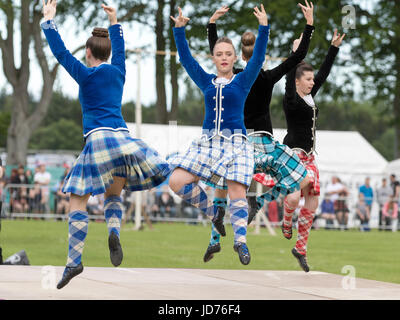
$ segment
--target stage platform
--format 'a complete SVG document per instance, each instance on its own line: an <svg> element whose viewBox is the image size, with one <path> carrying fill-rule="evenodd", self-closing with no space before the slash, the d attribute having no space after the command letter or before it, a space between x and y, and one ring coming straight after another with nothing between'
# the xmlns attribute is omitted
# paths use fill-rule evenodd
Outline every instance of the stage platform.
<svg viewBox="0 0 400 320"><path fill-rule="evenodd" d="M357 278L352 279L347 276L314 271L307 273L300 271L244 270L179 269L135 268L115 268L85 267L83 273L73 279L67 286L60 290L55 289L55 285L61 277L64 267L0 265L0 299L11 300L100 300L240 300L246 299L253 300L339 300L400 299L400 284L395 284Z"/></svg>

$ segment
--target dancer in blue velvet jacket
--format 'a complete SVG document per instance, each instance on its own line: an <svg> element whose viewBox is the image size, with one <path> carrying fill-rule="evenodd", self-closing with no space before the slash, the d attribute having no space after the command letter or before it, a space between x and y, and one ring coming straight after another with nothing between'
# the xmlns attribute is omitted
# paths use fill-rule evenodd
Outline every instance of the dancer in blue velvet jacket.
<svg viewBox="0 0 400 320"><path fill-rule="evenodd" d="M104 211L109 233L108 241L111 261L115 267L122 263L123 255L119 239L122 213L124 209L120 195L123 188L134 191L150 189L162 183L170 172L168 163L162 160L155 151L150 148L142 141L131 137L121 113L121 104L126 71L125 66L125 52L122 28L117 22L116 10L110 7L101 5L108 16L111 26L107 29L95 28L86 44L86 66L76 59L66 48L58 32L54 19L56 12L56 0L43 1L44 21L41 25L51 50L58 61L79 85L79 98L82 108L85 147L64 181L63 192L70 193L69 234L69 246L67 263L62 278L56 287L61 289L74 277L84 271L81 259L88 228L88 214L86 207L90 195L105 194ZM112 51L111 64L106 63Z"/></svg>
<svg viewBox="0 0 400 320"><path fill-rule="evenodd" d="M190 19L183 16L181 9L177 18L171 17L175 21L174 36L181 63L191 78L204 94L205 104L205 118L203 124L203 136L199 139L194 141L189 149L185 153L177 155L170 160L171 164L176 167L170 177L169 184L172 190L186 201L199 208L211 218L219 233L224 237L225 233L223 222L223 217L203 190L198 184L199 180L216 186L221 178L227 182L230 204L229 210L234 233L234 250L238 253L241 263L247 265L250 261L250 254L246 244L248 209L246 197L246 192L251 183L254 167L254 149L247 139L244 121L244 107L247 96L264 62L269 33L268 19L263 6L259 10L256 6L253 11L260 24L253 55L243 72L234 75L232 71L233 65L237 58L232 42L229 38L223 37L217 40L214 48L213 61L217 69L217 75L205 72L191 54L185 35L185 26Z"/></svg>

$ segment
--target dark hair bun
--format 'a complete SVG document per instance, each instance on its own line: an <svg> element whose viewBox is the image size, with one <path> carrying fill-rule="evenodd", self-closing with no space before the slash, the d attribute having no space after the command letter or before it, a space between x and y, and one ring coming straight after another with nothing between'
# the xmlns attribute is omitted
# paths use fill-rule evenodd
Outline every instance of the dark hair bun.
<svg viewBox="0 0 400 320"><path fill-rule="evenodd" d="M108 30L104 28L94 28L93 32L92 30L92 34L95 38L96 37L108 38L109 36Z"/></svg>
<svg viewBox="0 0 400 320"><path fill-rule="evenodd" d="M242 46L253 46L255 45L256 37L253 32L246 32L242 35L241 40Z"/></svg>

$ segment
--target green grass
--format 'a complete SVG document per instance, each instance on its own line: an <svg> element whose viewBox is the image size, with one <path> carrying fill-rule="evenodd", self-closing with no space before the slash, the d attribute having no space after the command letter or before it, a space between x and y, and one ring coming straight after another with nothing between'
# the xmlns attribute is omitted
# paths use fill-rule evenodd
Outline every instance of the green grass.
<svg viewBox="0 0 400 320"><path fill-rule="evenodd" d="M222 251L215 255L214 259L204 264L202 260L210 235L210 226L180 224L156 223L153 230L146 227L141 231L132 231L133 224L126 224L121 231L121 241L124 251L124 260L120 267L131 268L182 268L264 270L300 270L297 262L289 252L295 243L294 237L290 242L282 237L280 230L276 229L277 235L273 237L263 228L260 235L253 235L254 229L249 227L248 244L252 258L250 265L246 266L241 265L237 256L232 247L233 243L232 228L227 224L227 236L222 239ZM382 231L360 232L355 230L345 231L312 230L309 240L308 251L308 261L312 271L320 271L345 275L340 272L345 265L355 266L356 277L389 282L400 283L400 252L399 248L400 232L395 233ZM47 265L62 266L66 264L68 227L66 222L34 220L3 220L0 238L4 259L18 251L25 250L32 265ZM91 221L82 260L85 266L111 267L107 242L108 235L105 223Z"/></svg>

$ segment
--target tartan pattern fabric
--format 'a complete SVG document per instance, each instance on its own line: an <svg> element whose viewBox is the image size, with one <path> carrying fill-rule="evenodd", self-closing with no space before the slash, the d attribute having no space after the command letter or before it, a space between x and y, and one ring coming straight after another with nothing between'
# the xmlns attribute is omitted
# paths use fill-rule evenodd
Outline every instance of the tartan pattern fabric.
<svg viewBox="0 0 400 320"><path fill-rule="evenodd" d="M221 236L217 230L216 229L213 223L211 223L211 232L210 245L214 245L220 242L220 238ZM227 199L225 198L219 198L215 197L213 201L214 206L218 208L219 207L223 208L225 210L227 207Z"/></svg>
<svg viewBox="0 0 400 320"><path fill-rule="evenodd" d="M177 192L177 195L181 197L185 201L195 207L201 209L211 220L215 216L217 208L214 206L213 201L208 199L206 192L196 183L192 183L183 186L182 189Z"/></svg>
<svg viewBox="0 0 400 320"><path fill-rule="evenodd" d="M286 198L285 197L284 204L284 213L283 222L284 226L292 228L292 220L293 214L296 209L297 208L290 207L288 203Z"/></svg>
<svg viewBox="0 0 400 320"><path fill-rule="evenodd" d="M306 255L308 239L313 222L314 214L314 212L310 211L310 210L303 207L304 208L301 208L298 220L298 228L297 241L295 247L298 252L303 255Z"/></svg>
<svg viewBox="0 0 400 320"><path fill-rule="evenodd" d="M250 135L249 138L254 147L255 159L255 173L253 177L254 180L270 188L269 190L257 198L258 208L260 209L264 204L264 200L270 202L277 199L281 196L284 197L289 194L300 189L300 182L306 177L307 172L299 158L289 147L274 140L272 136L265 134L258 134L256 135Z"/></svg>
<svg viewBox="0 0 400 320"><path fill-rule="evenodd" d="M68 239L69 245L67 262L66 266L71 267L75 267L81 263L81 259L84 247L84 243L88 230L88 213L81 211L74 211L69 214L69 219L68 223L69 227L69 234Z"/></svg>
<svg viewBox="0 0 400 320"><path fill-rule="evenodd" d="M297 154L300 159L305 167L307 171L307 175L309 176L311 186L310 189L309 195L314 196L319 196L320 194L320 188L319 171L315 160L315 156L312 154L307 155L303 150L296 149L292 150ZM302 191L302 196L304 196L303 192Z"/></svg>
<svg viewBox="0 0 400 320"><path fill-rule="evenodd" d="M124 208L121 197L117 196L111 196L106 199L104 203L104 213L109 235L113 232L119 237L120 233L121 221L124 210Z"/></svg>
<svg viewBox="0 0 400 320"><path fill-rule="evenodd" d="M253 177L254 180L269 188L275 187L276 183L275 181L270 174L262 173L255 173Z"/></svg>
<svg viewBox="0 0 400 320"><path fill-rule="evenodd" d="M244 199L239 199L231 200L229 207L230 214L230 218L234 233L234 241L235 243L239 242L246 243L247 228L248 212L248 206L247 201L244 197Z"/></svg>
<svg viewBox="0 0 400 320"><path fill-rule="evenodd" d="M254 151L253 147L244 136L234 136L230 140L220 136L216 136L208 140L204 137L194 140L186 152L171 156L168 160L172 167L180 167L197 176L207 184L213 187L217 187L221 189L227 189L226 180L231 180L245 185L249 187L252 179L254 166Z"/></svg>
<svg viewBox="0 0 400 320"><path fill-rule="evenodd" d="M278 142L268 135L249 135L249 141L254 145L255 171L254 179L268 187L280 186L282 190L286 190L290 193L299 189L299 184L305 177L307 172L297 155L287 146Z"/></svg>
<svg viewBox="0 0 400 320"><path fill-rule="evenodd" d="M81 196L90 193L93 195L104 193L109 186L113 183L113 177L115 176L127 178L124 188L130 191L139 191L153 188L164 182L170 172L169 164L161 158L158 153L141 140L137 139L131 137L128 131L97 130L88 136L83 150L75 162L65 180L62 192L66 193L70 192Z"/></svg>

